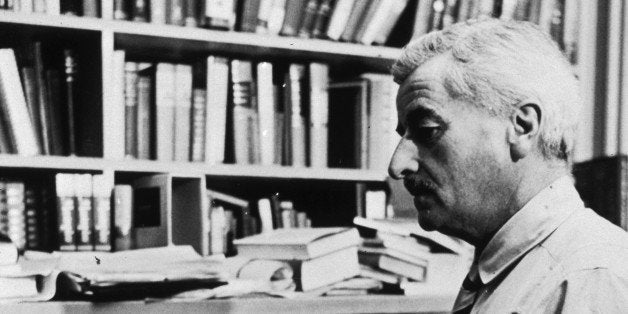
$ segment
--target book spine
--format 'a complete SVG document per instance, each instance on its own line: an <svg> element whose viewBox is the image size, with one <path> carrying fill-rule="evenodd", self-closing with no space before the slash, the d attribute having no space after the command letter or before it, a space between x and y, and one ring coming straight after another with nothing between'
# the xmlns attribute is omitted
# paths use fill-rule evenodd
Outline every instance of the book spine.
<svg viewBox="0 0 628 314"><path fill-rule="evenodd" d="M37 198L37 192L35 188L32 184L25 184L24 196L25 214L26 247L29 250L41 250L42 246L40 224L38 209L40 205ZM43 211L43 208L39 209Z"/></svg>
<svg viewBox="0 0 628 314"><path fill-rule="evenodd" d="M148 9L147 0L130 0L133 1L133 21L140 22L147 22L148 20Z"/></svg>
<svg viewBox="0 0 628 314"><path fill-rule="evenodd" d="M156 24L166 24L167 19L166 17L166 13L167 1L163 0L161 1L149 1L150 3L150 22Z"/></svg>
<svg viewBox="0 0 628 314"><path fill-rule="evenodd" d="M98 17L100 16L99 9L100 4L98 0L83 0L82 3L82 16L89 17ZM28 2L30 1L26 1L24 2Z"/></svg>
<svg viewBox="0 0 628 314"><path fill-rule="evenodd" d="M175 65L168 63L158 63L156 73L156 125L157 131L156 142L157 160L164 161L170 161L174 160L174 137L173 133L175 125L175 87L176 83L175 78Z"/></svg>
<svg viewBox="0 0 628 314"><path fill-rule="evenodd" d="M375 5L370 1L356 1L352 9L345 27L341 35L340 36L340 40L344 41L349 42L353 39L354 35L359 29L364 16L367 14L368 9L370 5ZM375 0L372 2L376 2L379 0Z"/></svg>
<svg viewBox="0 0 628 314"><path fill-rule="evenodd" d="M195 162L201 162L205 160L205 142L206 106L205 108L206 100L206 91L203 89L195 88L193 92L192 115L192 135L191 160Z"/></svg>
<svg viewBox="0 0 628 314"><path fill-rule="evenodd" d="M185 10L184 25L187 27L197 27L199 23L198 22L198 4L197 0L185 0L184 5L185 3Z"/></svg>
<svg viewBox="0 0 628 314"><path fill-rule="evenodd" d="M402 0L400 1L396 1L393 3L393 7L385 18L384 23L376 32L373 39L373 44L384 45L388 39L395 26L396 26L408 3L408 0ZM452 21L456 21L454 17L451 17Z"/></svg>
<svg viewBox="0 0 628 314"><path fill-rule="evenodd" d="M113 189L113 203L114 217L113 242L114 250L117 251L129 250L134 247L132 235L133 211L133 188L129 185L115 185Z"/></svg>
<svg viewBox="0 0 628 314"><path fill-rule="evenodd" d="M332 8L333 0L322 0L322 1L318 8L315 15L313 28L311 37L316 38L324 38L328 25L329 25Z"/></svg>
<svg viewBox="0 0 628 314"><path fill-rule="evenodd" d="M61 173L56 175L56 184L57 206L58 210L57 214L58 220L58 227L59 235L58 240L59 250L64 251L76 251L76 219L77 221L76 207L74 193L74 174L67 174Z"/></svg>
<svg viewBox="0 0 628 314"><path fill-rule="evenodd" d="M311 38L313 30L317 12L318 11L319 1L317 0L308 0L305 6L305 8L302 14L300 25L298 29L297 35L302 38Z"/></svg>
<svg viewBox="0 0 628 314"><path fill-rule="evenodd" d="M328 126L329 104L328 88L329 82L329 68L326 64L318 63L312 63L309 65L310 99L310 117L309 121L310 135L310 164L312 167L323 168L327 167L328 151L327 153L328 137Z"/></svg>
<svg viewBox="0 0 628 314"><path fill-rule="evenodd" d="M286 2L285 15L280 33L281 35L286 36L296 36L299 28L302 16L306 6L306 0L292 0Z"/></svg>
<svg viewBox="0 0 628 314"><path fill-rule="evenodd" d="M375 0L369 5L357 27L357 28L352 35L350 41L355 42L361 42L364 44L370 45L377 30L381 27L384 18L389 11L392 5L392 0Z"/></svg>
<svg viewBox="0 0 628 314"><path fill-rule="evenodd" d="M421 0L417 6L414 22L412 40L416 39L430 31L432 16L433 9L432 8L434 0ZM469 11L473 10L470 7Z"/></svg>
<svg viewBox="0 0 628 314"><path fill-rule="evenodd" d="M3 66L0 69L0 109L2 109L4 118L10 135L11 141L15 146L17 153L26 156L35 155L39 153L35 131L31 120L28 114L28 108L21 84L14 52L12 49L0 49L0 62Z"/></svg>
<svg viewBox="0 0 628 314"><path fill-rule="evenodd" d="M268 32L269 21L271 13L273 6L273 0L260 0L259 7L257 14L256 20L255 31L257 33L264 34Z"/></svg>
<svg viewBox="0 0 628 314"><path fill-rule="evenodd" d="M282 165L282 159L284 155L284 129L285 119L283 111L281 111L283 107L282 103L281 94L281 87L274 84L273 88L274 106L275 115L274 122L274 159L273 163L278 165Z"/></svg>
<svg viewBox="0 0 628 314"><path fill-rule="evenodd" d="M24 92L30 118L32 124L34 129L35 135L36 144L39 150L43 151L40 127L40 122L37 85L34 68L30 66L24 66L21 70Z"/></svg>
<svg viewBox="0 0 628 314"><path fill-rule="evenodd" d="M125 64L125 88L124 92L125 96L125 156L133 158L137 157L137 145L136 141L137 137L137 126L138 104L138 92L137 88L138 74L138 63L126 61Z"/></svg>
<svg viewBox="0 0 628 314"><path fill-rule="evenodd" d="M289 73L290 78L289 82L290 104L290 115L291 149L291 154L292 166L302 167L306 167L306 151L307 139L305 127L304 109L305 105L304 102L305 98L303 86L305 75L305 66L300 64L290 64Z"/></svg>
<svg viewBox="0 0 628 314"><path fill-rule="evenodd" d="M18 250L22 250L26 248L26 229L25 206L24 200L25 194L25 188L23 182L10 181L5 183L7 211L8 225L7 235L16 246Z"/></svg>
<svg viewBox="0 0 628 314"><path fill-rule="evenodd" d="M279 34L282 28L286 13L286 0L274 0L272 6L270 10L268 21L268 31L267 29L268 34L276 35Z"/></svg>
<svg viewBox="0 0 628 314"><path fill-rule="evenodd" d="M65 153L63 141L63 136L62 132L63 128L63 122L64 118L61 116L62 112L61 103L61 97L60 93L62 89L61 78L61 74L55 69L46 70L47 92L47 98L50 105L48 118L51 132L50 136L51 146L51 155L64 155Z"/></svg>
<svg viewBox="0 0 628 314"><path fill-rule="evenodd" d="M224 162L225 154L225 143L227 123L227 107L229 96L229 60L225 58L213 56L207 57L207 69L206 73L207 77L206 92L207 90L205 148L205 159L208 164L219 164Z"/></svg>
<svg viewBox="0 0 628 314"><path fill-rule="evenodd" d="M34 13L46 13L46 0L33 0L33 4L32 11Z"/></svg>
<svg viewBox="0 0 628 314"><path fill-rule="evenodd" d="M139 73L137 84L137 136L136 140L137 146L137 158L146 160L151 158L151 124L152 120L151 116L153 80L153 76L149 72L152 67L151 63L140 63L138 67Z"/></svg>
<svg viewBox="0 0 628 314"><path fill-rule="evenodd" d="M241 164L249 164L253 162L253 146L251 124L251 113L252 109L251 96L253 91L252 84L252 65L250 61L236 60L232 60L231 64L232 78L233 126L235 158L236 163Z"/></svg>
<svg viewBox="0 0 628 314"><path fill-rule="evenodd" d="M210 246L209 251L211 255L217 254L221 254L225 253L225 236L226 222L225 211L222 206L211 206L210 209Z"/></svg>
<svg viewBox="0 0 628 314"><path fill-rule="evenodd" d="M244 0L243 2L241 15L242 14L239 27L239 31L244 32L255 32L257 27L258 15L260 7L260 0Z"/></svg>
<svg viewBox="0 0 628 314"><path fill-rule="evenodd" d="M111 209L112 181L106 175L92 175L93 187L92 193L93 197L92 205L93 209L93 217L94 223L93 236L94 250L99 251L112 251L111 230Z"/></svg>
<svg viewBox="0 0 628 314"><path fill-rule="evenodd" d="M273 219L270 199L263 198L258 200L258 211L260 219L261 233L265 233L273 231Z"/></svg>
<svg viewBox="0 0 628 314"><path fill-rule="evenodd" d="M273 65L268 62L260 62L257 66L257 89L258 111L259 122L260 144L260 163L263 165L272 165L275 161L275 105L273 81Z"/></svg>
<svg viewBox="0 0 628 314"><path fill-rule="evenodd" d="M326 37L333 40L339 40L346 27L348 22L354 5L356 0L338 0L335 6L329 22L326 33Z"/></svg>
<svg viewBox="0 0 628 314"><path fill-rule="evenodd" d="M281 201L280 203L282 224L283 228L295 228L296 226L296 212L293 205L292 201Z"/></svg>
<svg viewBox="0 0 628 314"><path fill-rule="evenodd" d="M76 246L78 251L93 251L94 247L93 237L94 223L92 207L92 174L75 174L73 179L76 201L77 222L76 227Z"/></svg>
<svg viewBox="0 0 628 314"><path fill-rule="evenodd" d="M169 0L169 8L167 18L167 23L174 25L183 26L185 23L184 0Z"/></svg>
<svg viewBox="0 0 628 314"><path fill-rule="evenodd" d="M174 145L174 161L190 161L191 121L192 91L192 67L189 65L177 64L175 67L175 88Z"/></svg>
<svg viewBox="0 0 628 314"><path fill-rule="evenodd" d="M118 20L127 20L128 18L127 5L126 1L130 1L128 0L113 0L114 8L113 15L113 19Z"/></svg>
<svg viewBox="0 0 628 314"><path fill-rule="evenodd" d="M113 100L111 104L113 108L111 109L109 121L107 125L110 133L109 138L116 139L107 143L109 146L104 148L108 151L108 156L105 156L106 158L119 160L124 158L125 149L124 141L121 140L125 138L125 69L125 51L121 50L115 50L113 56L113 76L112 81L114 86L112 96Z"/></svg>
<svg viewBox="0 0 628 314"><path fill-rule="evenodd" d="M49 15L60 15L61 12L60 7L60 0L46 0L46 13Z"/></svg>
<svg viewBox="0 0 628 314"><path fill-rule="evenodd" d="M203 14L203 20L204 18L203 26L209 28L229 30L233 30L235 22L235 0L205 0L205 6Z"/></svg>
<svg viewBox="0 0 628 314"><path fill-rule="evenodd" d="M0 179L0 233L7 235L8 233L8 217L6 196L6 183L4 180Z"/></svg>

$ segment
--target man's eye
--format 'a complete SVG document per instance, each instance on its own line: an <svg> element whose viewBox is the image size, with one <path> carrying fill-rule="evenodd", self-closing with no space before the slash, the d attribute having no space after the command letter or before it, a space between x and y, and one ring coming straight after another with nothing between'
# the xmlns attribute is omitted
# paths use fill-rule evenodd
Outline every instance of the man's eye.
<svg viewBox="0 0 628 314"><path fill-rule="evenodd" d="M438 126L431 127L420 127L412 128L410 133L411 133L412 138L416 141L423 143L428 144L432 143L439 139L442 134L442 128Z"/></svg>

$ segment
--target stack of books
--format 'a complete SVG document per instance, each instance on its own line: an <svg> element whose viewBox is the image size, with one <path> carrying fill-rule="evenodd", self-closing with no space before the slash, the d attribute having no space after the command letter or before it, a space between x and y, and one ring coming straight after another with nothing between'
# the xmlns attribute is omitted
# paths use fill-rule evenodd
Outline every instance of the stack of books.
<svg viewBox="0 0 628 314"><path fill-rule="evenodd" d="M428 232L420 228L416 221L395 219L368 219L356 216L354 223L362 232L364 237L358 251L359 260L361 269L360 276L378 280L385 284L393 290L409 295L425 290L424 287L433 285L442 286L442 281L452 282L455 291L451 290L454 295L468 268L470 259L472 255L469 247L461 241L437 232ZM446 272L453 275L444 276ZM444 273L442 269L449 269Z"/></svg>
<svg viewBox="0 0 628 314"><path fill-rule="evenodd" d="M240 256L257 259L286 261L293 268L297 291L310 292L331 289L331 285L356 276L360 273L358 261L357 248L360 241L359 235L356 229L350 228L338 227L334 228L315 228L279 229L234 241Z"/></svg>

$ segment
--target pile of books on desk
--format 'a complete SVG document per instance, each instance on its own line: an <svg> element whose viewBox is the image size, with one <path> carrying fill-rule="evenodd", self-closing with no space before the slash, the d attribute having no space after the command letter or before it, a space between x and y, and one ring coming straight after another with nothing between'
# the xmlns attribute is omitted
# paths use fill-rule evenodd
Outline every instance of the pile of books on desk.
<svg viewBox="0 0 628 314"><path fill-rule="evenodd" d="M451 289L455 295L470 264L472 252L466 244L461 241L437 232L428 232L420 228L417 222L412 220L376 219L368 219L356 216L354 223L360 230L363 236L361 245L358 249L359 262L361 267L360 276L375 279L381 281L387 289L383 291L398 291L408 295L420 293L426 290L437 288Z"/></svg>

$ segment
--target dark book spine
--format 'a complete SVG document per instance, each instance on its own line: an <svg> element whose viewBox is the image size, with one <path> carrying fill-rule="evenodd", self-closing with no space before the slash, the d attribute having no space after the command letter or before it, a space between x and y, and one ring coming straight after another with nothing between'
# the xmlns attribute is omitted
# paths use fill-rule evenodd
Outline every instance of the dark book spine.
<svg viewBox="0 0 628 314"><path fill-rule="evenodd" d="M199 23L198 24L199 6L197 0L185 0L185 12L184 25L187 27L197 27Z"/></svg>
<svg viewBox="0 0 628 314"><path fill-rule="evenodd" d="M60 9L62 14L68 15L79 16L81 15L81 1L83 0L67 0L65 1L61 1L60 5L62 5Z"/></svg>
<svg viewBox="0 0 628 314"><path fill-rule="evenodd" d="M259 0L244 0L242 7L240 21L239 26L239 30L243 32L255 32L257 25L257 18L259 10L260 2Z"/></svg>
<svg viewBox="0 0 628 314"><path fill-rule="evenodd" d="M284 36L296 36L300 25L302 14L305 9L307 0L290 0L292 1L287 1L285 15L283 23L280 34Z"/></svg>
<svg viewBox="0 0 628 314"><path fill-rule="evenodd" d="M67 153L70 155L76 155L76 143L75 139L76 133L74 111L75 113L75 93L74 82L76 74L76 63L73 50L67 49L64 50L65 69L66 104L67 122L68 150Z"/></svg>
<svg viewBox="0 0 628 314"><path fill-rule="evenodd" d="M316 13L315 20L312 32L312 37L317 38L325 38L326 36L327 27L328 27L333 5L333 0L323 0L318 9Z"/></svg>
<svg viewBox="0 0 628 314"><path fill-rule="evenodd" d="M39 113L41 130L42 145L43 149L42 151L45 156L50 154L50 128L47 117L49 116L48 111L49 105L47 102L47 98L45 74L42 47L42 42L34 42L34 60L35 74L37 85Z"/></svg>
<svg viewBox="0 0 628 314"><path fill-rule="evenodd" d="M318 0L308 0L304 11L302 15L300 24L297 35L303 38L311 38L316 16L318 10L319 2Z"/></svg>
<svg viewBox="0 0 628 314"><path fill-rule="evenodd" d="M137 135L136 139L137 147L137 157L140 159L151 159L151 125L153 118L151 118L151 113L153 82L153 78L149 72L152 65L148 64L140 64L140 68L145 68L147 70L139 72L137 87Z"/></svg>
<svg viewBox="0 0 628 314"><path fill-rule="evenodd" d="M60 95L61 90L60 73L56 70L51 69L46 72L47 84L48 102L50 105L49 111L50 117L48 117L51 132L50 136L51 146L51 155L64 155L62 135L62 120L60 107L61 102Z"/></svg>
<svg viewBox="0 0 628 314"><path fill-rule="evenodd" d="M25 187L24 200L25 206L26 240L26 248L30 250L42 250L40 223L39 219L38 210L40 206L37 199L37 192L35 188L32 184L27 184Z"/></svg>
<svg viewBox="0 0 628 314"><path fill-rule="evenodd" d="M283 228L283 224L282 222L280 202L279 195L277 192L270 197L271 208L273 221L274 230L275 229Z"/></svg>

